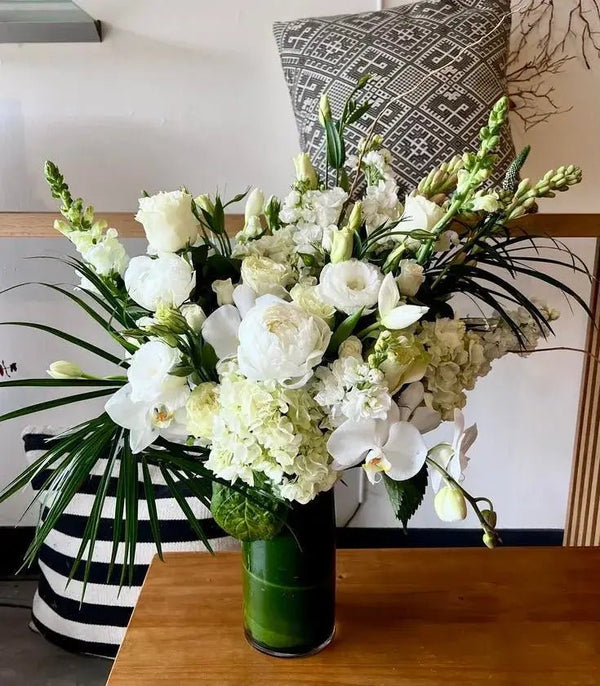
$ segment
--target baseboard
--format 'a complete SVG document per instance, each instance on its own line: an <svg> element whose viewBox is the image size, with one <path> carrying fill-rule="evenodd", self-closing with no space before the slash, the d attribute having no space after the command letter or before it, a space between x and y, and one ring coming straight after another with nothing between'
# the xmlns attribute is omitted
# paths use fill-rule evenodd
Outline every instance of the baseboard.
<svg viewBox="0 0 600 686"><path fill-rule="evenodd" d="M400 529L390 528L360 528L351 527L337 529L337 543L339 548L386 548L471 547L482 546L481 530L475 529L412 528L405 532ZM24 554L33 537L34 527L0 527L0 577L4 578L14 576L21 566ZM509 529L501 532L504 546L561 546L563 539L563 529ZM20 577L35 577L39 571L36 563L18 573Z"/></svg>

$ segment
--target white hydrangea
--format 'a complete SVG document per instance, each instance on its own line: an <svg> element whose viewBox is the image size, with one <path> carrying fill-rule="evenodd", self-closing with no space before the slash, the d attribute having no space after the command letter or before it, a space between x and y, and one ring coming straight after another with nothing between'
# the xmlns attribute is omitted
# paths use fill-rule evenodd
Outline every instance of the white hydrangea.
<svg viewBox="0 0 600 686"><path fill-rule="evenodd" d="M392 404L392 400L387 388L384 375L380 370L372 368L359 356L342 356L329 365L317 369L315 376L315 401L327 412L323 424L329 428L338 428L345 420L357 421L368 419L385 419Z"/></svg>
<svg viewBox="0 0 600 686"><path fill-rule="evenodd" d="M218 476L234 483L237 479L254 486L257 473L265 475L270 481L274 491L287 499L306 504L320 492L330 489L337 479L337 473L331 468L326 443L328 437L319 427L323 418L323 412L306 389L288 390L274 382L262 382L250 381L242 376L232 361L221 366L218 411L214 416L212 431L212 446L206 466Z"/></svg>

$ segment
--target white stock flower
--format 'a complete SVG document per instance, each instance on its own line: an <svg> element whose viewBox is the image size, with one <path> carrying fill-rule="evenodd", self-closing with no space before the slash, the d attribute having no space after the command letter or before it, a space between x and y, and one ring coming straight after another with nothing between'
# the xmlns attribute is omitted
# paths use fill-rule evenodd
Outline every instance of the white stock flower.
<svg viewBox="0 0 600 686"><path fill-rule="evenodd" d="M217 303L219 306L233 303L233 295L234 287L231 278L224 280L215 280L211 285L211 289L216 295L217 299Z"/></svg>
<svg viewBox="0 0 600 686"><path fill-rule="evenodd" d="M125 286L132 299L138 304L151 311L155 311L160 304L175 307L179 307L188 297L194 285L194 271L185 259L173 253L162 253L156 258L145 256L134 257L130 262L124 276Z"/></svg>
<svg viewBox="0 0 600 686"><path fill-rule="evenodd" d="M382 279L382 274L377 266L354 259L341 262L328 264L322 269L318 291L322 300L349 315L357 312L363 307L366 311L376 305Z"/></svg>
<svg viewBox="0 0 600 686"><path fill-rule="evenodd" d="M380 319L382 323L387 329L394 330L398 330L406 328L417 322L430 308L413 305L401 304L400 292L392 274L388 273L383 280L378 296L378 306Z"/></svg>
<svg viewBox="0 0 600 686"><path fill-rule="evenodd" d="M269 294L285 297L287 294L285 288L290 282L292 278L292 273L290 269L287 265L278 263L267 257L255 255L249 255L243 259L241 267L241 275L244 285L250 287L254 293L258 296Z"/></svg>
<svg viewBox="0 0 600 686"><path fill-rule="evenodd" d="M206 315L201 306L192 303L190 304L185 304L180 307L180 312L185 319L188 325L193 332L198 333L200 332L203 324L206 319Z"/></svg>
<svg viewBox="0 0 600 686"><path fill-rule="evenodd" d="M427 448L418 430L409 422L371 419L358 422L347 421L335 430L328 439L327 448L333 459L333 469L340 470L348 468L364 462L363 467L371 484L380 481L382 472L392 479L402 481L410 478L419 472L427 456Z"/></svg>
<svg viewBox="0 0 600 686"><path fill-rule="evenodd" d="M404 211L401 223L398 228L404 231L420 230L423 231L431 231L440 220L444 217L445 213L441 207L421 195L408 195L405 199Z"/></svg>
<svg viewBox="0 0 600 686"><path fill-rule="evenodd" d="M414 297L425 280L423 267L414 260L404 259L399 262L400 274L396 280L400 293L405 296Z"/></svg>
<svg viewBox="0 0 600 686"><path fill-rule="evenodd" d="M154 252L176 252L195 242L198 235L198 222L192 211L192 196L181 190L160 193L139 199L139 210L136 215L135 219L142 224L149 244L149 248Z"/></svg>
<svg viewBox="0 0 600 686"><path fill-rule="evenodd" d="M299 387L305 384L312 374L313 367L320 363L331 338L331 330L323 319L308 314L294 303L289 303L270 294L257 298L256 304L244 317L238 331L239 342L238 353L238 360L240 372L250 379L258 381L275 380L289 387Z"/></svg>
<svg viewBox="0 0 600 686"><path fill-rule="evenodd" d="M473 425L465 430L464 414L457 408L454 413L455 422L453 444L442 443L430 450L430 458L446 471L457 483L464 479L463 474L469 462L467 454L477 437L477 426ZM435 491L439 490L443 479L442 474L434 468L431 472L431 484Z"/></svg>
<svg viewBox="0 0 600 686"><path fill-rule="evenodd" d="M375 185L368 186L363 199L363 217L369 234L376 229L383 225L400 218L402 211L402 205L398 198L398 187L394 179L390 178L380 181Z"/></svg>

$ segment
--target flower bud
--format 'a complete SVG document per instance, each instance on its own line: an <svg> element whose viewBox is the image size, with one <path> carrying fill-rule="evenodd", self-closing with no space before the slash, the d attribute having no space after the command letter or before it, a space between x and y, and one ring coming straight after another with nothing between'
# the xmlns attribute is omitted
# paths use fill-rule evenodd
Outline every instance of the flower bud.
<svg viewBox="0 0 600 686"><path fill-rule="evenodd" d="M323 93L321 96L319 104L319 121L323 127L325 126L325 122L331 120L331 110L329 100L327 94Z"/></svg>
<svg viewBox="0 0 600 686"><path fill-rule="evenodd" d="M83 370L77 365L67 361L62 360L51 363L47 373L49 376L55 379L67 379L80 378L84 376Z"/></svg>
<svg viewBox="0 0 600 686"><path fill-rule="evenodd" d="M482 539L484 543L487 547L491 549L495 548L498 542L498 540L496 536L490 533L485 532L482 538Z"/></svg>
<svg viewBox="0 0 600 686"><path fill-rule="evenodd" d="M55 220L53 225L54 229L58 231L62 234L66 236L72 231L71 225L67 222L63 220Z"/></svg>
<svg viewBox="0 0 600 686"><path fill-rule="evenodd" d="M155 318L158 325L166 328L170 332L176 334L182 334L186 332L188 328L186 320L179 310L167 305L160 303L156 309Z"/></svg>
<svg viewBox="0 0 600 686"><path fill-rule="evenodd" d="M318 185L317 175L308 153L301 153L293 158L296 172L296 180L302 182L306 182L309 190L316 190Z"/></svg>
<svg viewBox="0 0 600 686"><path fill-rule="evenodd" d="M359 232L362 222L362 201L357 201L354 205L351 212L348 222L347 227L354 232Z"/></svg>
<svg viewBox="0 0 600 686"><path fill-rule="evenodd" d="M262 191L258 188L254 188L247 197L245 208L245 223L248 224L251 218L262 214L264 206L264 196Z"/></svg>
<svg viewBox="0 0 600 686"><path fill-rule="evenodd" d="M443 486L434 498L434 506L436 513L441 520L447 522L454 522L464 520L467 515L467 507L465 499L462 493L453 486Z"/></svg>
<svg viewBox="0 0 600 686"><path fill-rule="evenodd" d="M334 263L346 261L350 259L353 251L354 237L354 231L347 227L343 227L345 228L336 230L333 235L330 256L331 262Z"/></svg>
<svg viewBox="0 0 600 686"><path fill-rule="evenodd" d="M414 260L405 259L400 261L399 265L400 269L400 274L396 280L400 293L406 296L414 297L425 280L423 267Z"/></svg>
<svg viewBox="0 0 600 686"><path fill-rule="evenodd" d="M481 510L481 514L485 521L491 528L495 528L497 523L497 513L494 511L489 509Z"/></svg>
<svg viewBox="0 0 600 686"><path fill-rule="evenodd" d="M200 333L202 325L206 319L206 315L201 307L196 304L186 304L181 306L180 311L190 329L195 333Z"/></svg>
<svg viewBox="0 0 600 686"><path fill-rule="evenodd" d="M214 212L215 207L209 195L203 194L195 198L195 204L211 216Z"/></svg>
<svg viewBox="0 0 600 686"><path fill-rule="evenodd" d="M211 287L217 298L217 304L220 306L233 303L233 295L234 287L231 278L224 280L219 279L212 282Z"/></svg>

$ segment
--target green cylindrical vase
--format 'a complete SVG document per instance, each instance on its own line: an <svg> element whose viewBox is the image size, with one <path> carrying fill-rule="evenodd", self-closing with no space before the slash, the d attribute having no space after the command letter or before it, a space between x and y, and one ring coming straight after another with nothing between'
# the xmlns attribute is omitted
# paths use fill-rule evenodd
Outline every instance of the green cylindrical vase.
<svg viewBox="0 0 600 686"><path fill-rule="evenodd" d="M328 645L333 638L335 627L335 516L333 489L318 496L306 505L294 504L289 512L286 525L280 534L270 540L242 543L244 622L247 640L259 651L278 657L293 657L306 656L318 652Z"/></svg>

